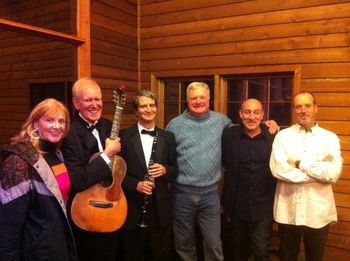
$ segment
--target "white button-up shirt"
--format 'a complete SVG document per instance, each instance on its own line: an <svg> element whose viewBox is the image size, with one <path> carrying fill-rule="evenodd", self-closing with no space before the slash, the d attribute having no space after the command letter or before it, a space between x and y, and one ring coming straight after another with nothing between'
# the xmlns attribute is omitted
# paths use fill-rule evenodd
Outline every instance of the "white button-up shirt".
<svg viewBox="0 0 350 261"><path fill-rule="evenodd" d="M143 134L140 132L144 129L149 131L153 131L154 129L154 127L150 129L147 129L143 127L140 123L137 123L140 136L143 150L146 162L145 162L147 167L148 167L152 151L153 142L155 138L147 134Z"/></svg>
<svg viewBox="0 0 350 261"><path fill-rule="evenodd" d="M331 184L337 181L341 173L343 160L341 155L339 139L335 134L320 127L317 124L310 130L306 132L300 125L296 124L279 132L276 136L274 142L270 162L270 166L272 173L278 180L276 190L274 206L274 217L276 222L284 224L303 225L313 228L320 228L332 222L337 220L336 208ZM287 160L300 160L299 168L289 165ZM329 162L324 159L331 159Z"/></svg>

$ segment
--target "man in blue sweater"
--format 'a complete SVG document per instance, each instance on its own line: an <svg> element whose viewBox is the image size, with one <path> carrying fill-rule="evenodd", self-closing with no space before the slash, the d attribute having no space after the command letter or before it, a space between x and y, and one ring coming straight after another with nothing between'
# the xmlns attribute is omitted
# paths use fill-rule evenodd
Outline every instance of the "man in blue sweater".
<svg viewBox="0 0 350 261"><path fill-rule="evenodd" d="M209 110L210 93L208 84L202 82L192 82L187 88L186 92L188 107L182 114L170 121L165 130L171 131L175 135L177 151L178 174L172 188L173 218L174 239L176 251L183 260L197 260L195 236L195 222L198 222L203 237L204 245L204 252L205 260L223 260L222 246L220 232L221 227L220 218L220 200L218 190L218 185L221 178L221 137L223 129L228 126L232 125L231 119L222 114ZM271 125L276 129L276 124Z"/></svg>

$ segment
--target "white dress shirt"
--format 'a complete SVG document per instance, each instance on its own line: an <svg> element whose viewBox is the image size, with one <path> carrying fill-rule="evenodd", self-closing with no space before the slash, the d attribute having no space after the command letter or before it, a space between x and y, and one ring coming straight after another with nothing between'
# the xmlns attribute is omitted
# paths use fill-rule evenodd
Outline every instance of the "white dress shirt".
<svg viewBox="0 0 350 261"><path fill-rule="evenodd" d="M307 132L299 125L295 124L288 128L281 131L276 135L273 146L270 162L270 166L272 173L278 180L276 190L274 206L274 217L276 222L284 224L303 225L313 228L320 228L332 222L337 220L336 208L331 184L337 181L341 173L343 160L341 155L339 139L335 134L320 127L317 124ZM300 160L299 169L288 164L288 160ZM332 161L323 161L328 157L332 157Z"/></svg>
<svg viewBox="0 0 350 261"><path fill-rule="evenodd" d="M148 131L153 131L154 129L154 127L150 129L148 129L144 128L141 124L137 123L142 145L143 150L144 154L147 168L148 167L151 155L154 138L153 136L147 134L143 134L140 132L144 129Z"/></svg>
<svg viewBox="0 0 350 261"><path fill-rule="evenodd" d="M98 144L99 152L101 152L100 156L101 156L108 165L110 164L111 160L103 151L104 151L99 134L97 129L95 127L91 132L95 138L96 139ZM91 128L92 126L97 124L98 121L97 121L93 124L88 121L79 113L79 115L87 124L87 128Z"/></svg>

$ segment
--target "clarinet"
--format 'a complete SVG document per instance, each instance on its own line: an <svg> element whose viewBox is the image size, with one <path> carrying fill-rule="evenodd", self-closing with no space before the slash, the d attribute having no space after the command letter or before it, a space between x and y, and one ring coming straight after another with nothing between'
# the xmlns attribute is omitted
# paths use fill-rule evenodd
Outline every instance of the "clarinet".
<svg viewBox="0 0 350 261"><path fill-rule="evenodd" d="M149 226L148 222L147 221L148 206L150 202L151 198L151 196L144 194L143 198L143 202L141 210L142 210L141 213L142 213L141 218L138 224L138 226L145 228ZM152 146L151 156L149 162L147 171L145 175L144 176L144 180L146 181L150 181L154 183L154 178L149 175L148 171L149 167L153 165L156 151L156 147L158 135L158 133L156 130Z"/></svg>

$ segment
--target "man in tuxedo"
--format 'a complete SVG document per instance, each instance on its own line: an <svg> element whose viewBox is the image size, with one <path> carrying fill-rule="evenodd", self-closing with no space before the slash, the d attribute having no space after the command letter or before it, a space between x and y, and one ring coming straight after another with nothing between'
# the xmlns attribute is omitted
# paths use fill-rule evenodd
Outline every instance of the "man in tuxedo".
<svg viewBox="0 0 350 261"><path fill-rule="evenodd" d="M70 130L67 136L63 141L62 146L62 150L66 166L67 166L71 183L71 190L67 208L70 216L70 208L71 202L77 192L81 192L94 185L102 181L107 182L111 180L112 173L108 165L112 156L119 152L121 147L119 138L112 140L108 138L111 132L112 124L108 119L101 118L102 110L103 106L101 90L96 81L90 78L83 78L75 82L72 89L73 103L76 112L73 117ZM87 260L92 261L116 261L118 241L118 232L105 233L89 232L81 229L71 222L78 252L79 260L83 261ZM90 163L91 157L97 153L101 153L94 158Z"/></svg>
<svg viewBox="0 0 350 261"><path fill-rule="evenodd" d="M137 123L131 127L120 131L121 142L123 145L120 154L126 162L127 166L127 172L122 184L123 190L126 196L128 204L128 212L125 224L122 228L123 256L123 260L127 261L132 260L167 260L169 253L171 238L171 205L169 185L177 174L175 139L173 134L155 126L155 120L157 112L157 104L155 95L149 90L145 89L140 91L133 101L133 106L137 119ZM141 227L139 222L143 222L146 227ZM149 176L148 180L145 176L147 172ZM143 207L146 213L142 214ZM149 165L150 161L155 163Z"/></svg>

